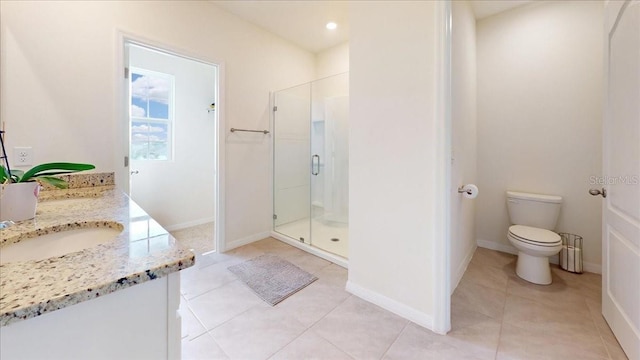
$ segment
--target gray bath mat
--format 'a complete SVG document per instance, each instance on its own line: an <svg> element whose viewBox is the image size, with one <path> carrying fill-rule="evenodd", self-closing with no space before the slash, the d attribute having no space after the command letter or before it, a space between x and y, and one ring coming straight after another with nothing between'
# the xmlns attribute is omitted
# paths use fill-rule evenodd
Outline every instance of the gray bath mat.
<svg viewBox="0 0 640 360"><path fill-rule="evenodd" d="M299 268L291 263L276 256L265 254L244 262L240 264L228 267L228 270L235 274L246 284L260 297L266 302L274 306L288 297L312 283L318 278Z"/></svg>

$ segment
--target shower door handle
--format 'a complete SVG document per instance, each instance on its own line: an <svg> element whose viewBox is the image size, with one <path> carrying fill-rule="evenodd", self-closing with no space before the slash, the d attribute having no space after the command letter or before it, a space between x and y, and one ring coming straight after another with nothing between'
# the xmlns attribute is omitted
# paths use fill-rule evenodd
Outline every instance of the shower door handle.
<svg viewBox="0 0 640 360"><path fill-rule="evenodd" d="M319 155L315 154L317 155L313 155L312 158L311 171L312 175L316 176L319 174L320 166L320 159ZM317 163L316 161L317 159ZM314 170L315 168L315 172Z"/></svg>

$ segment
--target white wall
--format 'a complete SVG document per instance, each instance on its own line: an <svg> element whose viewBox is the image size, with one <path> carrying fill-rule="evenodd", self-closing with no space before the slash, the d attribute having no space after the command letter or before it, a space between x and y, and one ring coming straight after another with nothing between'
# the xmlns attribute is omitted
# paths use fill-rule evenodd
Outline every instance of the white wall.
<svg viewBox="0 0 640 360"><path fill-rule="evenodd" d="M8 146L34 146L36 162L55 161L84 161L94 163L99 171L122 171L118 149L121 145L120 120L116 108L116 78L123 72L118 67L117 31L121 30L210 59L215 59L225 63L224 107L219 107L228 127L264 129L269 127L269 91L309 81L315 76L315 56L220 9L212 4L200 1L60 2L2 1L0 5L1 41L1 117L6 123ZM270 136L245 133L230 134L226 129L226 242L251 238L268 232L271 228L271 183Z"/></svg>
<svg viewBox="0 0 640 360"><path fill-rule="evenodd" d="M406 317L424 326L432 327L434 312L434 258L439 255L434 252L437 223L443 216L436 214L436 199L439 189L436 182L438 133L435 116L436 82L437 20L435 2L380 2L359 1L350 3L350 81L349 194L350 198L349 269L348 291Z"/></svg>
<svg viewBox="0 0 640 360"><path fill-rule="evenodd" d="M602 28L603 4L595 1L555 1L535 3L477 21L478 121L478 184L481 190L477 203L476 222L479 245L505 250L511 249L505 234L509 225L505 194L507 189L529 192L560 195L564 200L558 225L556 230L578 234L584 237L584 253L585 269L598 272L601 261L601 199L592 197L588 193L590 176L601 174L602 61Z"/></svg>
<svg viewBox="0 0 640 360"><path fill-rule="evenodd" d="M451 293L462 277L476 247L475 228L475 222L476 200L466 199L456 191L460 185L477 183L476 116L476 53L475 20L473 12L467 1L454 1L452 8L452 142L451 195L451 245L450 254L451 284Z"/></svg>
<svg viewBox="0 0 640 360"><path fill-rule="evenodd" d="M320 79L325 77L342 73L349 71L349 43L348 42L332 47L316 54L316 79Z"/></svg>

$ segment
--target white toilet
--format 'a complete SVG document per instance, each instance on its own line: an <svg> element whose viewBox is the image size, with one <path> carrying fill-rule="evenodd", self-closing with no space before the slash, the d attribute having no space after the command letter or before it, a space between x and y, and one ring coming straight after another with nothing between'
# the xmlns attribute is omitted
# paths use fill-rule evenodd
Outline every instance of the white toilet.
<svg viewBox="0 0 640 360"><path fill-rule="evenodd" d="M559 196L546 195L507 191L507 204L510 220L513 225L509 227L508 236L510 243L518 249L518 256L516 272L519 277L532 283L544 285L550 285L552 281L548 257L557 254L562 248L561 236L551 230L555 229L563 198Z"/></svg>

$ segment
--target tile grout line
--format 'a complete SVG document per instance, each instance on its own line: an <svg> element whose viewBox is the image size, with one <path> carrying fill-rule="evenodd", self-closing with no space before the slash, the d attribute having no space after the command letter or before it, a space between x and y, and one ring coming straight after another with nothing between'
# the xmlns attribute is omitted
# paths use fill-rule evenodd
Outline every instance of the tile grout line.
<svg viewBox="0 0 640 360"><path fill-rule="evenodd" d="M344 303L353 296L347 292L343 289L349 296L345 298L342 302L340 302L328 311L321 317L317 320L309 325L298 337L287 344L270 356L270 357L274 356L277 352L281 350L292 342L294 341L305 333L310 330L313 331L312 328L314 326L332 312L338 307ZM321 335L322 334L313 333L328 342L343 353L352 358L354 358L351 355L335 344ZM330 261L329 264L321 269L323 269L336 264ZM312 274L318 278L318 280L320 279L317 274Z"/></svg>
<svg viewBox="0 0 640 360"><path fill-rule="evenodd" d="M214 330L220 327L253 309L260 305L255 305L210 329L207 328L195 312L190 305L190 301L214 290L238 280L233 280L214 289L212 289L191 299L184 297L186 302L187 308L206 331L187 341L191 341L204 335L210 336L219 348L227 357L232 358L224 350L222 346L217 342L215 338L211 333ZM339 303L330 310L321 318L307 327L297 336L292 340L265 358L268 359L272 357L291 343L308 331L317 323L338 307L349 299L353 295L349 295L346 299ZM347 353L339 347L329 341L330 340L324 339L337 349L348 356L354 358L349 354ZM329 262L323 269L334 264L335 263ZM199 271L205 268L199 269L197 270Z"/></svg>
<svg viewBox="0 0 640 360"><path fill-rule="evenodd" d="M252 306L228 319L210 329L207 329L207 328L200 318L196 313L191 307L188 300L187 301L187 306L188 308L192 313L198 322L205 328L205 332L204 333L197 336L196 338L206 333L209 333L214 330L227 323L236 318L257 307L261 305L262 304L257 304ZM238 280L233 280L236 281Z"/></svg>
<svg viewBox="0 0 640 360"><path fill-rule="evenodd" d="M346 292L350 295L347 298L335 306L335 307L330 310L323 316L315 322L309 326L308 330L314 330L311 328L329 315L331 313L339 306L343 304L351 298L354 296ZM351 354L332 342L332 341L328 339L321 334L314 332L315 334L331 344L332 345L351 358L356 359L355 357L351 355Z"/></svg>
<svg viewBox="0 0 640 360"><path fill-rule="evenodd" d="M210 336L210 337L214 342L223 354L225 354L229 359L233 359L232 358L224 349L218 342L213 335L208 332L205 333Z"/></svg>
<svg viewBox="0 0 640 360"><path fill-rule="evenodd" d="M275 351L270 355L266 359L268 360L272 358L279 352L283 349L288 346L292 343L297 340L308 331L310 331L313 326L334 310L343 303L346 299L344 301L336 305L319 319L314 322L310 325L305 328L300 334L284 345L279 349ZM331 342L318 334L315 335L319 336L339 350L348 356L351 357L351 356ZM330 262L326 266L321 269L331 266L335 263ZM316 277L320 280L320 278L317 274L309 272L311 274ZM296 294L291 295L293 298L298 292L294 293ZM305 271L308 270L300 268ZM351 297L350 295L347 299Z"/></svg>
<svg viewBox="0 0 640 360"><path fill-rule="evenodd" d="M600 328L596 322L591 311L591 310L585 300L585 305L586 305L589 312L589 316L598 333L598 335L600 339L605 351L607 355L607 359L613 359L605 340L602 335L602 332Z"/></svg>
<svg viewBox="0 0 640 360"><path fill-rule="evenodd" d="M398 340L400 337L404 332L411 322L407 320L407 321L401 330L394 339L385 350L380 358L382 360L391 348Z"/></svg>
<svg viewBox="0 0 640 360"><path fill-rule="evenodd" d="M332 265L340 266L332 262L328 261L330 263L322 267L315 271L318 272L318 273ZM315 276L319 278L317 273L311 273ZM314 256L313 254L312 256Z"/></svg>
<svg viewBox="0 0 640 360"><path fill-rule="evenodd" d="M346 293L350 295L342 301L337 304L332 308L324 315L309 326L309 329L314 326L319 322L325 318L331 313L338 307L343 304L353 296L352 294Z"/></svg>
<svg viewBox="0 0 640 360"><path fill-rule="evenodd" d="M337 349L341 352L346 355L350 358L355 360L356 358L346 351L344 350L340 347L324 337L322 335L315 332L312 332L316 335L326 341ZM305 332L309 331L313 331L310 326Z"/></svg>
<svg viewBox="0 0 640 360"><path fill-rule="evenodd" d="M277 353L309 331L313 331L311 328L339 306L348 300L352 295L349 295L346 299L338 303L319 319L312 323L303 330L300 334L267 357L267 360L271 358L277 354ZM328 342L337 349L348 356L351 357L351 356L339 347L320 335L313 332L318 336ZM335 264L331 262L322 268L323 269ZM312 273L315 276L319 279L318 274ZM307 271L305 268L301 270ZM296 294L291 295L295 296Z"/></svg>
<svg viewBox="0 0 640 360"><path fill-rule="evenodd" d="M207 269L209 267L220 264L224 263L226 261L217 261L212 259L213 262L200 268L198 268L199 272L201 270ZM197 265L197 261L196 259L196 263ZM202 255L201 256L202 258Z"/></svg>
<svg viewBox="0 0 640 360"><path fill-rule="evenodd" d="M188 298L182 294L188 302L189 302L198 298L202 296L211 292L212 291L217 290L234 282L239 281L238 279L234 279L236 280L231 280L214 288L208 290L200 294L195 295L193 298Z"/></svg>
<svg viewBox="0 0 640 360"><path fill-rule="evenodd" d="M587 308L590 319L591 318L592 322L596 329L599 337L606 353L608 357L605 359L613 359L613 358L612 354L607 345L607 341L604 339L603 334L603 330L601 330L600 326L598 326L591 310L591 307L587 303L587 299L583 299L584 302ZM582 293L583 287L583 283L579 283L579 287L578 288L581 293ZM600 312L597 316L603 316ZM600 304L600 307L602 307L602 304ZM606 319L605 322L606 324Z"/></svg>
<svg viewBox="0 0 640 360"><path fill-rule="evenodd" d="M236 317L240 315L259 305L255 305L246 310L230 319L222 323L211 329L206 329L206 327L195 312L190 306L190 302L214 290L219 289L232 283L235 282L241 283L239 279L234 279L236 280L231 280L219 286L209 290L197 295L190 299L183 294L181 294L187 303L187 307L196 318L206 330L205 332L209 332L209 331L214 329ZM230 261L228 260L220 262L216 262L208 265L202 268L197 269L198 272L203 270L211 266L216 265L222 264L225 262ZM325 267L333 265L335 263L329 262ZM329 311L330 313L335 307ZM339 303L336 307L340 305Z"/></svg>
<svg viewBox="0 0 640 360"><path fill-rule="evenodd" d="M216 345L221 352L229 359L232 359L224 350L212 335L207 331L205 331L205 332L197 336L192 339L191 340L187 339L188 342L190 342L204 336L208 336Z"/></svg>
<svg viewBox="0 0 640 360"><path fill-rule="evenodd" d="M185 301L187 301L187 310L190 311L196 320L205 330L203 333L196 336L191 339L186 339L189 343L190 342L205 335L210 337L210 338L216 345L221 352L227 356L227 358L231 359L231 356L224 351L223 347L218 343L214 337L206 327L204 324L196 314L191 308L189 304L189 302L185 297ZM228 321L231 320L230 318Z"/></svg>
<svg viewBox="0 0 640 360"><path fill-rule="evenodd" d="M268 360L272 358L279 352L289 345L290 344L299 338L304 334L310 329L306 328L299 334L290 341L283 345L283 346L276 350L272 353L268 355L265 359Z"/></svg>
<svg viewBox="0 0 640 360"><path fill-rule="evenodd" d="M494 359L502 358L504 356L508 356L511 348L508 342L504 344L502 336L508 337L508 329L504 329L504 325L509 325L515 328L519 328L521 324L515 321L517 316L514 319L515 312L510 312L511 316L510 321L506 321L506 305L508 302L508 297L513 297L512 306L511 310L516 311L518 298L538 304L543 305L545 304L536 298L531 298L525 295L512 294L508 293L517 289L509 288L512 280L515 287L517 284L517 278L513 278L509 277L503 291L505 295L502 308L500 325L498 333L498 341L494 351ZM313 328L328 317L334 311L354 296L343 289L339 289L339 286L335 286L335 291L341 290L348 296L328 310L317 320L304 327L300 327L301 332L290 341L271 354L265 355L265 359L272 359L285 348L295 342L308 332L312 335L318 336L317 341L323 339L330 344L324 344L328 349L329 345L333 346L349 359L357 359L357 357L347 352L317 332ZM207 329L199 318L190 306L190 302L195 299L214 290L238 280L232 280L219 287L212 289L189 300L183 294L180 299L185 301L187 311L191 312L195 319L206 331L191 339L182 339L182 341L187 340L186 344L191 341L198 339L203 335L209 336L218 347L222 355L229 356L219 344L212 334L213 331L252 310L260 310L262 303L251 306L247 309L227 320L217 325L211 329ZM587 315L591 317L592 322L579 321L587 327L590 322L596 329L596 333L600 338L601 342L605 349L602 355L598 356L599 359L612 359L615 354L615 347L610 350L607 345L608 341L603 338L608 335L608 332L598 326L598 318L591 312L592 308L589 306L590 300L587 295L581 294L585 297L581 301L586 305ZM397 335L378 359L382 359L387 356L390 350L408 330L411 322L407 321ZM571 289L578 289L582 293L583 287L587 292L592 290L584 288L584 283L579 283L577 287ZM481 288L494 289L475 282L473 283ZM510 341L513 345L521 345L513 337ZM331 283L333 293L334 284L339 285L342 281L332 282ZM505 351L502 356L499 355L501 347L505 347ZM321 270L329 267L335 263L329 262L327 266L323 266ZM495 268L488 264L484 264L483 268ZM273 253L280 256L278 248ZM478 313L488 317L485 313L480 312ZM206 268L216 264L209 264ZM313 274L319 277L316 273L311 273ZM500 310L499 305L496 310ZM501 269L505 267L496 267ZM198 272L203 269L197 269ZM205 338L200 341L206 341ZM564 279L568 282L570 280Z"/></svg>
<svg viewBox="0 0 640 360"><path fill-rule="evenodd" d="M500 328L498 339L498 343L496 347L494 358L494 360L497 360L498 358L499 351L502 338L502 334L505 321L505 312L507 300L509 296L508 288L509 286L509 282L512 280L509 278L507 279L507 283L505 286L505 297L503 306L501 319Z"/></svg>

